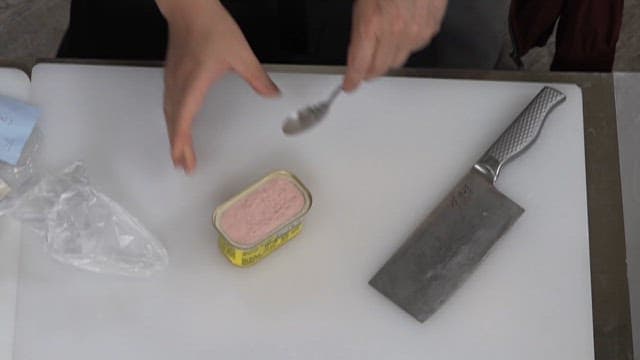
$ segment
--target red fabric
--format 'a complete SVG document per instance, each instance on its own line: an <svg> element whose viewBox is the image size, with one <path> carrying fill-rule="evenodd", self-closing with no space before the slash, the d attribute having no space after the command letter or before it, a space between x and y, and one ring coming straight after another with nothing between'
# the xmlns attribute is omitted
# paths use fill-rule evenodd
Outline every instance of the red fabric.
<svg viewBox="0 0 640 360"><path fill-rule="evenodd" d="M618 40L621 23L624 0L512 0L509 17L511 34L514 45L514 57L517 61L533 47L545 45L553 31L554 25L558 23L556 38L556 50L551 69L561 71L611 71L615 55L615 48Z"/></svg>

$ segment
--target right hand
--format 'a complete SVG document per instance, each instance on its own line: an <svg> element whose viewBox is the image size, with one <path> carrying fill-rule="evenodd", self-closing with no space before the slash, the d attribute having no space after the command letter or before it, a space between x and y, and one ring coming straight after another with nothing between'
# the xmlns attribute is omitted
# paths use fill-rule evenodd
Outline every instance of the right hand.
<svg viewBox="0 0 640 360"><path fill-rule="evenodd" d="M356 0L354 4L351 39L348 51L347 70L343 84L344 91L354 91L361 82L383 75L391 69L402 67L412 53L425 47L439 31L449 0Z"/></svg>
<svg viewBox="0 0 640 360"><path fill-rule="evenodd" d="M268 97L279 96L279 90L267 74L255 56L237 24L218 0L156 0L169 25L169 38L165 69L164 110L171 147L171 155L174 165L188 173L193 172L196 166L196 160L191 131L193 119L200 109L207 91L213 83L229 70L235 71L248 82L258 94Z"/></svg>

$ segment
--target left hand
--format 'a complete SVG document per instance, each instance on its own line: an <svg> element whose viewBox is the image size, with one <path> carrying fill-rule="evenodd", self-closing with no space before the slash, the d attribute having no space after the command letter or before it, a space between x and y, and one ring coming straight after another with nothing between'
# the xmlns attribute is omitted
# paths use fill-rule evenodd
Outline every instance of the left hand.
<svg viewBox="0 0 640 360"><path fill-rule="evenodd" d="M345 91L354 91L362 81L383 75L391 69L401 67L412 53L425 47L438 32L447 7L447 0L356 0L354 5L351 38L348 52L347 69L343 85Z"/></svg>

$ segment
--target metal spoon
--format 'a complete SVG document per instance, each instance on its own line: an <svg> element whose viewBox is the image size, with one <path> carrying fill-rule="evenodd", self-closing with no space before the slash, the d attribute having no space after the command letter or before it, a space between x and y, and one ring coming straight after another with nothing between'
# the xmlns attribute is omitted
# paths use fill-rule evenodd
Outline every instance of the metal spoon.
<svg viewBox="0 0 640 360"><path fill-rule="evenodd" d="M321 102L302 108L295 113L287 117L282 128L283 132L288 135L295 135L303 132L319 123L327 114L331 105L336 98L342 91L342 87L341 85L334 89L328 98Z"/></svg>

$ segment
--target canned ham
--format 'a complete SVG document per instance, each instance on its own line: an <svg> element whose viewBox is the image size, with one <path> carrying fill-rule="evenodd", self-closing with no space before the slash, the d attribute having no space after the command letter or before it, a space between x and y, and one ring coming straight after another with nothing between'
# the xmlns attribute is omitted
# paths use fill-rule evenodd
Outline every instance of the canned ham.
<svg viewBox="0 0 640 360"><path fill-rule="evenodd" d="M277 171L268 175L216 209L213 220L214 226L220 234L219 245L224 255L234 264L240 266L246 266L254 264L296 236L301 231L303 218L311 207L311 197L309 192L296 177L285 171Z"/></svg>

